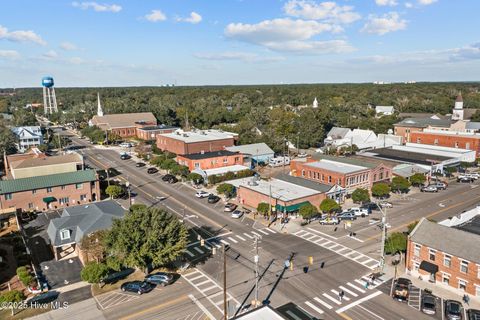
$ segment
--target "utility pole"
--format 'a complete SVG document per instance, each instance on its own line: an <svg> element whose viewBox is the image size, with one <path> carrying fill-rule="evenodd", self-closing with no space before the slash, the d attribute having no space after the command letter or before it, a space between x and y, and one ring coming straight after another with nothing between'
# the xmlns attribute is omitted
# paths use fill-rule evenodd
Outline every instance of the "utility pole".
<svg viewBox="0 0 480 320"><path fill-rule="evenodd" d="M387 207L383 208L378 204L377 204L382 214L382 232L380 253L381 257L380 264L380 270L382 273L384 268L385 262L385 250L386 230L386 211Z"/></svg>
<svg viewBox="0 0 480 320"><path fill-rule="evenodd" d="M254 258L255 266L255 309L258 305L258 292L259 274L259 262L258 243L258 236L255 236L255 247L256 253Z"/></svg>
<svg viewBox="0 0 480 320"><path fill-rule="evenodd" d="M224 316L224 320L228 320L227 301L227 281L226 270L227 272L226 263L226 248L224 243L223 246L223 288Z"/></svg>

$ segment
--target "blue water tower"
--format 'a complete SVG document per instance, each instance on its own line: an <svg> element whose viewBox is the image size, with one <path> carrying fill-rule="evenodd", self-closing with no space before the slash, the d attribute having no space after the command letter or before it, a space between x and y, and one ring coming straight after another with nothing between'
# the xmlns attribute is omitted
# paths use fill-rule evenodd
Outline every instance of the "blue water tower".
<svg viewBox="0 0 480 320"><path fill-rule="evenodd" d="M50 88L54 86L54 81L53 77L49 76L46 76L42 78L42 86L48 88Z"/></svg>

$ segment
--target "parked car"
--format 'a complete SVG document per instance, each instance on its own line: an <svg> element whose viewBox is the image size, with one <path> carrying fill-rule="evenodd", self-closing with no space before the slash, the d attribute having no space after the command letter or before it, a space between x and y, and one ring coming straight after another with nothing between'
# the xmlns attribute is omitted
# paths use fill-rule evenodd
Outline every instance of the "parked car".
<svg viewBox="0 0 480 320"><path fill-rule="evenodd" d="M220 197L216 195L212 194L209 194L207 201L209 203L214 204L212 203L217 203L220 199Z"/></svg>
<svg viewBox="0 0 480 320"><path fill-rule="evenodd" d="M144 280L146 282L152 284L164 286L171 284L174 280L174 276L171 274L163 272L156 272L158 273L151 274L146 276Z"/></svg>
<svg viewBox="0 0 480 320"><path fill-rule="evenodd" d="M150 292L154 287L153 285L147 282L143 281L132 281L130 282L126 282L121 285L121 290L123 291L134 292L140 295L144 293Z"/></svg>
<svg viewBox="0 0 480 320"><path fill-rule="evenodd" d="M346 211L348 212L343 212L339 214L337 214L336 218L340 220L356 220L357 218L357 217L354 212Z"/></svg>
<svg viewBox="0 0 480 320"><path fill-rule="evenodd" d="M464 183L469 183L474 182L475 179L474 178L463 175L457 177L457 182Z"/></svg>
<svg viewBox="0 0 480 320"><path fill-rule="evenodd" d="M471 309L467 310L467 320L480 320L480 310L474 309Z"/></svg>
<svg viewBox="0 0 480 320"><path fill-rule="evenodd" d="M445 318L448 320L461 320L462 318L462 305L460 302L453 300L447 300L444 302L445 308L444 312L445 314Z"/></svg>
<svg viewBox="0 0 480 320"><path fill-rule="evenodd" d="M353 207L349 209L349 211L354 213L357 217L359 216L363 217L368 216L370 212L369 211L368 209L356 207Z"/></svg>
<svg viewBox="0 0 480 320"><path fill-rule="evenodd" d="M154 167L151 167L147 169L147 173L149 174L153 174L158 172L158 169Z"/></svg>
<svg viewBox="0 0 480 320"><path fill-rule="evenodd" d="M138 162L134 165L137 167L144 167L146 164L142 162Z"/></svg>
<svg viewBox="0 0 480 320"><path fill-rule="evenodd" d="M422 192L429 192L433 193L434 192L438 192L438 188L434 185L426 185L428 186L424 186L419 190Z"/></svg>
<svg viewBox="0 0 480 320"><path fill-rule="evenodd" d="M446 183L441 181L437 181L434 185L438 190L446 190L448 186L448 184Z"/></svg>
<svg viewBox="0 0 480 320"><path fill-rule="evenodd" d="M121 142L119 146L123 148L129 148L133 147L133 144L128 142L123 142L122 144Z"/></svg>
<svg viewBox="0 0 480 320"><path fill-rule="evenodd" d="M373 202L371 202L363 204L360 208L368 209L370 214L372 210L379 210L379 208L377 204Z"/></svg>
<svg viewBox="0 0 480 320"><path fill-rule="evenodd" d="M166 174L166 175L162 177L162 180L171 184L178 182L178 180L175 176L170 174Z"/></svg>
<svg viewBox="0 0 480 320"><path fill-rule="evenodd" d="M337 217L333 216L332 217L326 216L328 217L324 217L318 220L321 225L338 225L339 223L339 219Z"/></svg>
<svg viewBox="0 0 480 320"><path fill-rule="evenodd" d="M379 203L379 206L382 208L393 208L393 204L389 202L383 201Z"/></svg>
<svg viewBox="0 0 480 320"><path fill-rule="evenodd" d="M120 155L120 159L123 160L127 160L131 158L131 156L125 153L123 153Z"/></svg>
<svg viewBox="0 0 480 320"><path fill-rule="evenodd" d="M196 197L198 198L202 198L209 197L210 193L202 190L198 191L195 194Z"/></svg>
<svg viewBox="0 0 480 320"><path fill-rule="evenodd" d="M433 296L429 294L426 294L422 296L421 303L421 311L426 314L430 315L434 315L436 312L436 298Z"/></svg>
<svg viewBox="0 0 480 320"><path fill-rule="evenodd" d="M403 278L398 278L395 284L395 286L393 292L393 298L399 301L403 302L407 302L408 300L411 282L409 279Z"/></svg>
<svg viewBox="0 0 480 320"><path fill-rule="evenodd" d="M475 172L476 173L466 173L465 176L473 178L474 180L478 180L480 178L480 174Z"/></svg>
<svg viewBox="0 0 480 320"><path fill-rule="evenodd" d="M231 213L231 217L237 219L241 218L243 216L244 212L240 210L235 210Z"/></svg>
<svg viewBox="0 0 480 320"><path fill-rule="evenodd" d="M230 212L234 211L237 207L237 205L232 203L227 203L224 208L225 213L226 212Z"/></svg>

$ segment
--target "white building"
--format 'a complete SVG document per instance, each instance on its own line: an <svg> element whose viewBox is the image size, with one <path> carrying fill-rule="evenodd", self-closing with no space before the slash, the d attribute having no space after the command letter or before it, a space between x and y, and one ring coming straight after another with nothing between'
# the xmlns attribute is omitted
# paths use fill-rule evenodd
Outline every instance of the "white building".
<svg viewBox="0 0 480 320"><path fill-rule="evenodd" d="M377 106L376 105L375 110L377 116L388 115L393 115L394 113L394 107L392 106Z"/></svg>
<svg viewBox="0 0 480 320"><path fill-rule="evenodd" d="M371 130L353 129L334 127L329 132L326 139L324 141L325 145L336 147L350 147L352 144L357 146L360 149L379 148L388 147L401 144L401 137L396 136L389 132L389 134L379 134L378 136Z"/></svg>
<svg viewBox="0 0 480 320"><path fill-rule="evenodd" d="M17 140L16 146L18 151L23 153L29 149L29 148L38 146L43 143L43 138L40 126L25 126L23 127L14 127L11 129L15 136L16 136Z"/></svg>
<svg viewBox="0 0 480 320"><path fill-rule="evenodd" d="M464 120L463 99L460 93L455 100L454 108L452 114L452 120Z"/></svg>

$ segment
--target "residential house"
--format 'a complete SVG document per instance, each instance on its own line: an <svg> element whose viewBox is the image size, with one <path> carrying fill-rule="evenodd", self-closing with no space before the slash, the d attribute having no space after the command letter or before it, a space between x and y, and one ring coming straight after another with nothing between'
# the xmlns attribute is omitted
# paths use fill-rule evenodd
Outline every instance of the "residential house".
<svg viewBox="0 0 480 320"><path fill-rule="evenodd" d="M393 115L395 110L393 106L376 106L375 108L375 112L377 116L378 116L387 115L385 116Z"/></svg>
<svg viewBox="0 0 480 320"><path fill-rule="evenodd" d="M334 127L329 132L323 143L327 146L331 146L336 148L343 147L350 147L354 144L359 149L368 149L386 147L395 145L399 145L403 142L401 138L392 134L379 134L378 136L371 130L342 128Z"/></svg>
<svg viewBox="0 0 480 320"><path fill-rule="evenodd" d="M19 152L25 152L32 147L36 147L44 143L42 134L40 126L25 126L21 127L14 127L11 129L17 139L16 147Z"/></svg>
<svg viewBox="0 0 480 320"><path fill-rule="evenodd" d="M244 157L244 164L250 167L252 167L259 163L268 164L269 160L274 157L274 152L267 144L263 143L256 143L250 144L235 146L227 147L225 149L229 151L242 153Z"/></svg>

